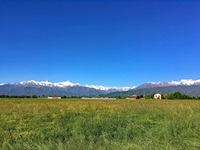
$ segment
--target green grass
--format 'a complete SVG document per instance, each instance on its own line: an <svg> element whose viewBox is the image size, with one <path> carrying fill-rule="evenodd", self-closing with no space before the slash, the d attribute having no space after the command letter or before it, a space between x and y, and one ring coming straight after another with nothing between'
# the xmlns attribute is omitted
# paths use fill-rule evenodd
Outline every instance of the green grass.
<svg viewBox="0 0 200 150"><path fill-rule="evenodd" d="M0 99L0 149L5 150L10 149L29 150L33 150L37 149L42 150L48 149L56 150L71 149L69 150L78 149L109 149L118 150L125 149L125 150L132 149L142 150L145 149L150 150L183 149L188 150L195 149L200 149L200 101L178 101L140 100L132 101L128 100L106 101L64 100L31 99Z"/></svg>

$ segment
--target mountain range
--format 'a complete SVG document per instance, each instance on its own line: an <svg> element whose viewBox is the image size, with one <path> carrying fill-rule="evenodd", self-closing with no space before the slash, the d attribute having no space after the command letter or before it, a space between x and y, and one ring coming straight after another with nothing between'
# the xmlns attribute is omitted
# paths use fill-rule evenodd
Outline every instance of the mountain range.
<svg viewBox="0 0 200 150"><path fill-rule="evenodd" d="M120 92L129 90L134 88L136 87L130 88L132 87L107 87L103 86L87 85L81 85L78 83L72 83L69 81L55 83L48 81L49 80L39 82L34 80L29 80L31 81L14 82L16 83L1 84L0 87L0 94L11 95L34 95L57 96L97 96L101 94L106 94L120 91Z"/></svg>
<svg viewBox="0 0 200 150"><path fill-rule="evenodd" d="M200 80L184 79L185 80L166 82L148 82L140 85L136 87L107 87L103 86L87 85L81 85L78 83L71 83L70 81L60 82L55 83L48 81L49 80L39 82L34 80L18 82L5 84L0 84L0 94L11 95L38 95L43 96L41 95L50 96L97 96L101 95L106 96L117 96L119 95L128 96L132 94L137 94L148 95L154 92L163 94L167 93L176 92L176 91L193 96L200 96Z"/></svg>
<svg viewBox="0 0 200 150"><path fill-rule="evenodd" d="M133 89L127 90L129 91L119 92L115 92L104 95L101 96L105 96L112 97L121 96L131 96L132 94L143 95L149 95L153 93L167 94L170 93L176 92L180 92L187 95L192 96L199 97L200 95L200 80L184 79L185 80L167 82L148 82L140 85Z"/></svg>
<svg viewBox="0 0 200 150"><path fill-rule="evenodd" d="M187 86L200 85L200 80L185 79L183 80L178 81L164 82L148 82L141 85L136 88L137 89L149 88L162 87L177 86Z"/></svg>

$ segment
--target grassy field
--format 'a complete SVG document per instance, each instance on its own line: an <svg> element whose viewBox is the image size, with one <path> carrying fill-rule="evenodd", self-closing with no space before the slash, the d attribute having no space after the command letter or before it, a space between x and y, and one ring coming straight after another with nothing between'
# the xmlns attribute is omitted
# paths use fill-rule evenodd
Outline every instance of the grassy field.
<svg viewBox="0 0 200 150"><path fill-rule="evenodd" d="M84 150L82 149L129 150L135 149L138 150L156 150L181 149L185 150L200 149L200 101L182 100L111 100L104 100L100 101L96 100L72 100L68 99L64 100L30 99L0 99L0 149L3 150L11 149L16 150L50 150L76 149Z"/></svg>

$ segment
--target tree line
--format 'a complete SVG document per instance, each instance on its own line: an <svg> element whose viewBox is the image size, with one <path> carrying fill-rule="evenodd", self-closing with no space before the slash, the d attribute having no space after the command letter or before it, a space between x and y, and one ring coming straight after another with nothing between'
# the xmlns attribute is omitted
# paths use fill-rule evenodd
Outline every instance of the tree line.
<svg viewBox="0 0 200 150"><path fill-rule="evenodd" d="M41 95L43 96L35 95L10 95L0 94L0 98L44 98L49 96ZM61 98L81 98L81 96L61 96Z"/></svg>
<svg viewBox="0 0 200 150"><path fill-rule="evenodd" d="M195 100L196 99L200 100L200 97L188 96L190 95L183 94L179 92L175 92L173 93L165 94L161 94L162 98L163 99L167 99L171 100L175 99L179 100L190 99L192 100L193 99ZM33 95L6 95L2 94L1 96L0 94L0 98L44 98L48 96L42 95L43 96ZM152 94L146 96L140 95L136 98L139 99L154 99L154 94L156 93L152 93ZM79 98L80 100L81 96L61 96L61 98ZM118 96L115 98L120 99L126 99L126 97L124 96Z"/></svg>
<svg viewBox="0 0 200 150"><path fill-rule="evenodd" d="M163 99L167 99L171 100L175 99L179 100L183 99L181 100L188 99L198 99L199 101L200 97L191 96L184 94L183 94L179 92L175 92L173 93L165 94L161 94L162 98ZM154 98L154 94L156 93L153 93L145 97L145 99L153 99Z"/></svg>

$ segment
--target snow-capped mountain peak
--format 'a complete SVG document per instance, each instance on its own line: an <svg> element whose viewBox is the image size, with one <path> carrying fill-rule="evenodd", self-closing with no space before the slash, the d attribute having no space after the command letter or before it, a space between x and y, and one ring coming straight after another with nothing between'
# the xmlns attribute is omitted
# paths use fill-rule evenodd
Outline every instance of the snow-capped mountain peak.
<svg viewBox="0 0 200 150"><path fill-rule="evenodd" d="M81 85L78 83L73 83L69 81L57 82L51 82L47 80L43 81L38 81L32 80L19 82L4 84L0 85L0 94L17 95L24 95L22 94L29 95L35 94L38 95L56 95L61 96L59 95L76 96L86 96L90 95L95 96L103 94L106 94L114 92L120 92L137 89L135 90L147 88L164 87L168 87L172 86L173 88L176 86L183 86L181 87L177 87L178 89L183 88L188 88L188 86L191 86L191 88L198 88L200 85L200 80L184 79L183 79L179 81L163 82L148 82L141 85L137 87L110 87L94 85Z"/></svg>
<svg viewBox="0 0 200 150"><path fill-rule="evenodd" d="M85 87L92 88L99 90L110 91L108 90L117 91L127 91L131 89L134 89L136 87L110 87L100 86L96 85L98 86L94 85L87 85L89 84L85 85Z"/></svg>
<svg viewBox="0 0 200 150"><path fill-rule="evenodd" d="M63 82L59 82L54 84L55 86L62 87L75 86L82 86L78 83L72 83L69 81L65 81Z"/></svg>
<svg viewBox="0 0 200 150"><path fill-rule="evenodd" d="M119 91L127 91L131 89L133 89L136 87L111 87L101 86L91 85L85 84L87 85L81 85L78 83L73 83L69 81L58 82L54 83L47 80L39 82L40 81L30 80L29 81L25 81L13 83L11 84L15 85L32 86L38 86L55 87L65 88L67 87L80 86L84 87L91 88L98 90L107 91L114 91L112 92Z"/></svg>
<svg viewBox="0 0 200 150"><path fill-rule="evenodd" d="M59 82L55 83L48 81L50 80L41 81L41 82L33 80L28 80L30 81L25 81L13 83L11 84L22 85L36 85L41 86L56 87L61 87L65 88L63 87L76 86L80 86L80 84L76 83L72 83L69 81Z"/></svg>
<svg viewBox="0 0 200 150"><path fill-rule="evenodd" d="M187 86L196 85L200 85L200 80L184 79L183 79L179 81L161 82L148 82L141 85L137 87L109 87L98 85L91 85L85 84L87 85L82 85L78 83L73 83L69 81L57 82L51 82L47 80L43 81L37 81L33 80L18 82L14 83L10 83L13 85L24 86L37 86L54 87L65 88L77 86L81 87L92 88L98 90L109 92L126 91L130 90L131 89L151 88L158 87L176 86Z"/></svg>
<svg viewBox="0 0 200 150"><path fill-rule="evenodd" d="M177 82L175 80L175 84L180 85L193 85L200 84L200 80L184 79L181 80ZM172 80L172 82L173 82L173 81Z"/></svg>
<svg viewBox="0 0 200 150"><path fill-rule="evenodd" d="M148 82L141 85L136 88L147 88L160 87L175 86L187 86L196 85L200 85L200 80L184 79L183 79L179 81L163 82Z"/></svg>

